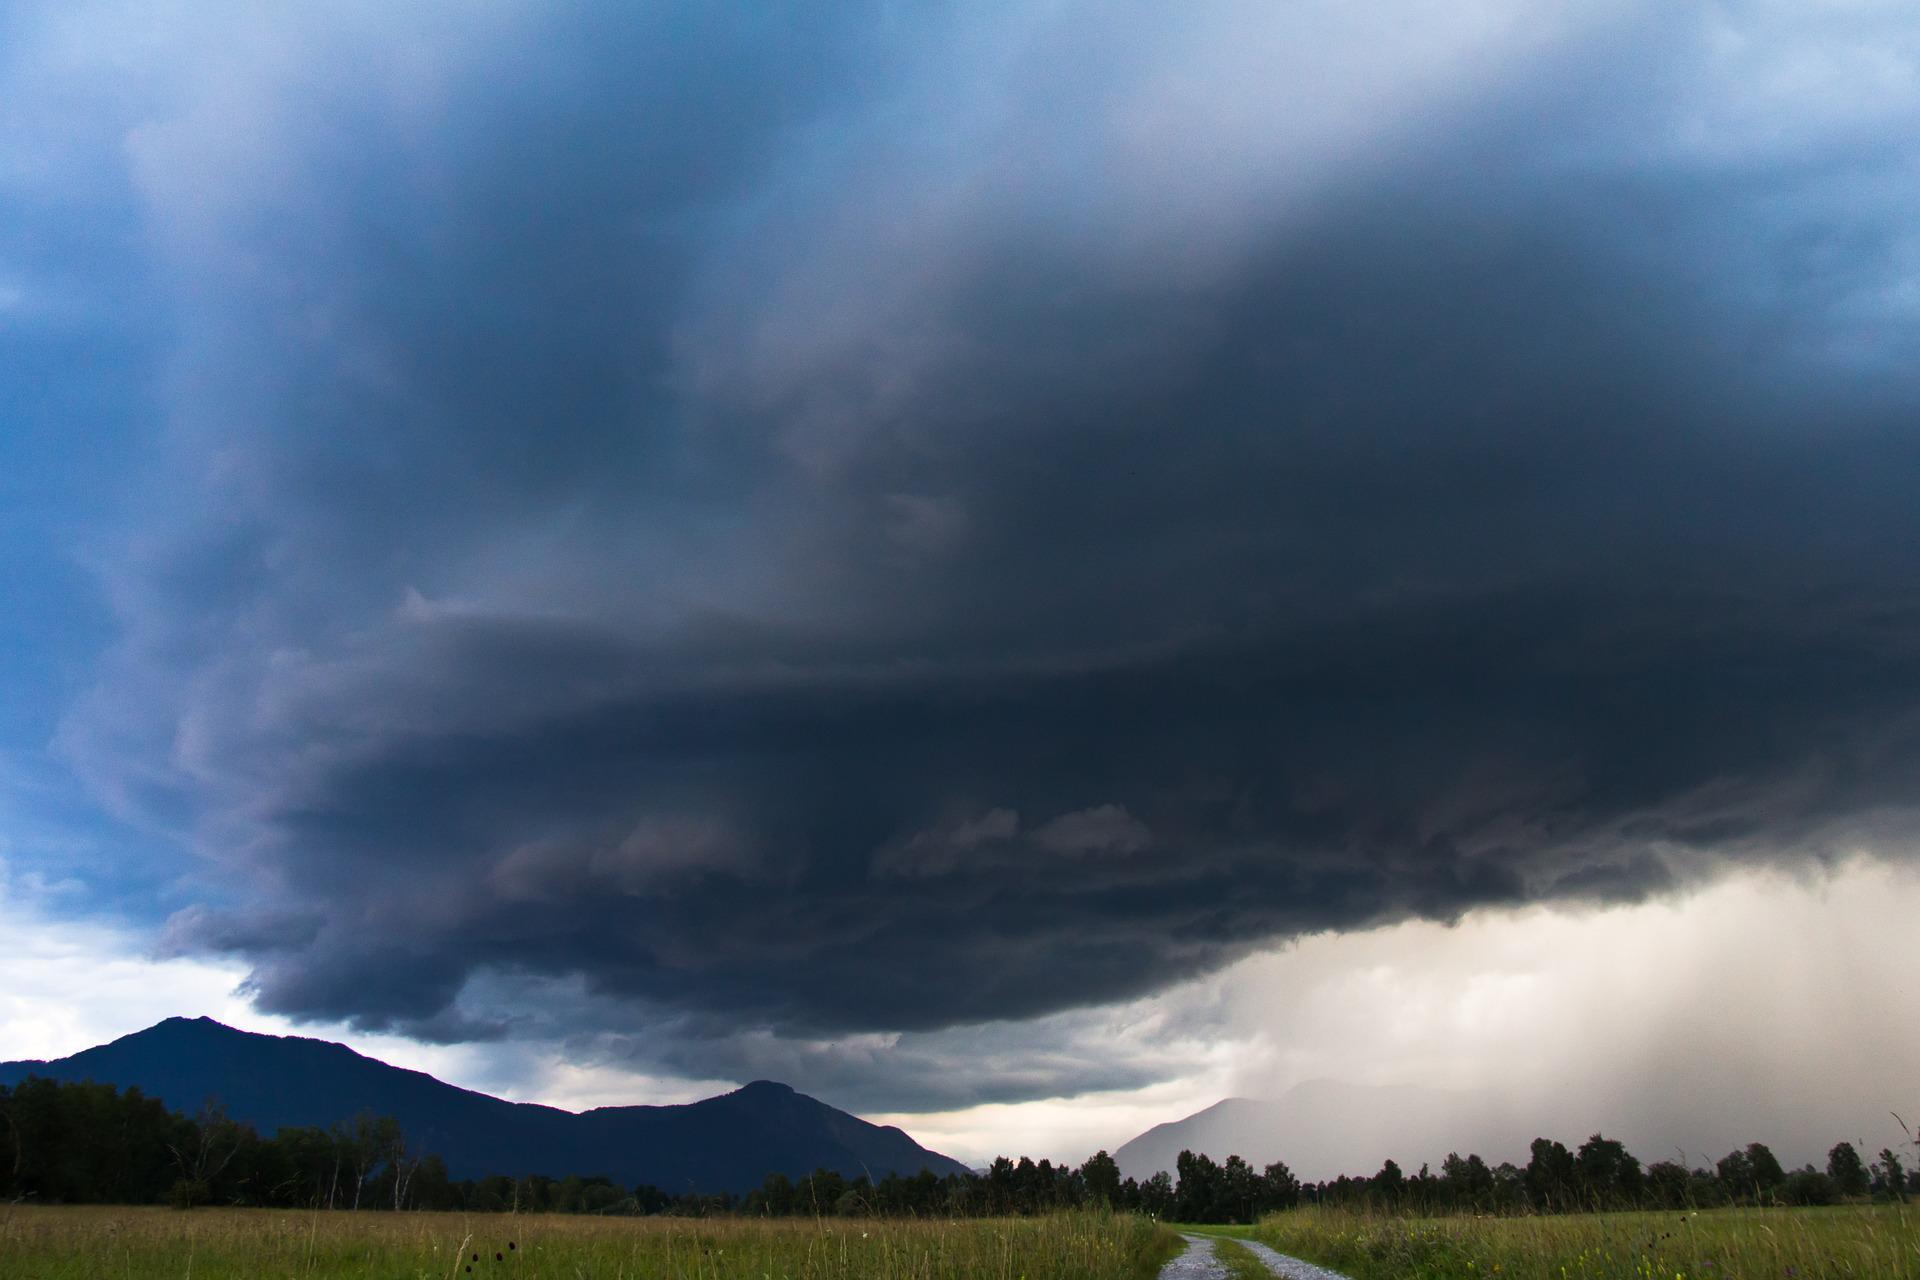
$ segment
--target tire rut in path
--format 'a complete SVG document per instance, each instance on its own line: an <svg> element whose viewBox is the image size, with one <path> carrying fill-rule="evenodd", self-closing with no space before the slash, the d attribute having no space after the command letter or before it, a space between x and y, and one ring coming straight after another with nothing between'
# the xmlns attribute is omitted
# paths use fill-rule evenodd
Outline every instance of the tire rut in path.
<svg viewBox="0 0 1920 1280"><path fill-rule="evenodd" d="M1277 1251L1252 1239L1237 1239L1238 1243L1256 1255L1273 1274L1288 1280L1349 1280L1344 1275Z"/></svg>
<svg viewBox="0 0 1920 1280"><path fill-rule="evenodd" d="M1183 1234L1182 1238L1187 1242L1187 1248L1179 1255L1165 1264L1159 1274L1158 1280L1225 1280L1225 1269L1214 1256L1214 1245L1211 1237Z"/></svg>
<svg viewBox="0 0 1920 1280"><path fill-rule="evenodd" d="M1214 1236L1183 1234L1182 1238L1188 1242L1188 1249L1163 1266L1158 1280L1225 1280L1226 1270L1214 1254ZM1279 1252L1250 1239L1236 1238L1235 1243L1249 1250L1276 1276L1286 1280L1349 1280L1341 1274Z"/></svg>

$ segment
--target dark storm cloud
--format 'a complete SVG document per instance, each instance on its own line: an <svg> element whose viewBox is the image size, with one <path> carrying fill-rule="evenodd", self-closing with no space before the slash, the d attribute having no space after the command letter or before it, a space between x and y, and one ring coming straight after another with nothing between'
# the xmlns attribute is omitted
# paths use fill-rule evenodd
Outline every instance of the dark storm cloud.
<svg viewBox="0 0 1920 1280"><path fill-rule="evenodd" d="M133 149L180 297L171 470L112 572L128 638L65 732L68 751L110 796L176 829L227 871L219 901L175 920L173 940L247 955L263 1008L450 1037L512 1033L512 1016L462 1012L479 977L566 980L664 1030L650 1060L691 1074L737 1068L767 1043L1033 1017L1138 995L1295 933L1546 899L1635 900L1740 860L1820 858L1884 838L1912 804L1920 678L1912 146L1846 72L1862 45L1912 50L1910 18L1832 39L1758 5L1715 18L1748 40L1737 57L1703 19L1612 14L1542 40L1419 23L1362 38L1310 5L1301 31L1147 12L1100 29L1014 11L904 21L894 9L740 19L589 9L398 58L378 30L338 36L335 61L235 78L266 124L239 134L188 109L143 128ZM1813 64L1796 100L1753 88L1739 57ZM1251 46L1271 61L1210 78L1208 59Z"/></svg>

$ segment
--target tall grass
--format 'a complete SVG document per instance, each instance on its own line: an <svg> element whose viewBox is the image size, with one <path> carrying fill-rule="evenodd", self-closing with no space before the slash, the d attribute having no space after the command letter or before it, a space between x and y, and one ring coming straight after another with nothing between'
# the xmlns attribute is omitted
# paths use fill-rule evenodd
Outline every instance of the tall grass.
<svg viewBox="0 0 1920 1280"><path fill-rule="evenodd" d="M1252 1234L1272 1247L1364 1280L1781 1280L1870 1277L1920 1280L1920 1214L1906 1206L1862 1206L1800 1209L1722 1209L1698 1212L1651 1212L1498 1218L1417 1218L1325 1209L1299 1209L1264 1219Z"/></svg>
<svg viewBox="0 0 1920 1280"><path fill-rule="evenodd" d="M1148 1280L1179 1247L1178 1237L1142 1218L1087 1212L1032 1219L947 1221L768 1220L299 1212L247 1209L177 1212L161 1209L92 1207L0 1207L0 1276L8 1280L92 1280L155 1277L201 1280L343 1277L353 1280L628 1280L812 1280L896 1277L920 1280Z"/></svg>

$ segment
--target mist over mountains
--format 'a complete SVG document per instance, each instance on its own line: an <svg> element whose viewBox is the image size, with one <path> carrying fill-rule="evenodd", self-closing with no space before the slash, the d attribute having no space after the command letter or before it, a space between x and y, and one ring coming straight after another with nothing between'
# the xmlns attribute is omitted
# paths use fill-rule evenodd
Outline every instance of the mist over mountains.
<svg viewBox="0 0 1920 1280"><path fill-rule="evenodd" d="M1690 1090L1677 1081L1671 1106L1628 1114L1572 1087L1559 1100L1523 1091L1456 1090L1404 1085L1376 1086L1321 1079L1306 1081L1269 1100L1233 1096L1186 1117L1157 1125L1113 1150L1122 1175L1144 1180L1160 1170L1173 1171L1180 1151L1189 1150L1220 1160L1238 1154L1258 1169L1277 1159L1306 1181L1371 1175L1391 1158L1410 1175L1425 1162L1437 1169L1448 1153L1479 1154L1490 1163L1526 1164L1531 1140L1544 1136L1574 1147L1597 1131L1621 1141L1643 1162L1678 1159L1691 1166L1706 1165L1756 1139L1768 1143L1789 1165L1822 1160L1832 1142L1849 1139L1870 1149L1900 1140L1890 1116L1854 1099L1815 1101L1790 1113L1763 1106L1740 1111L1736 1097L1689 1109Z"/></svg>
<svg viewBox="0 0 1920 1280"><path fill-rule="evenodd" d="M1521 1118L1504 1114L1498 1099L1488 1094L1405 1086L1369 1086L1318 1079L1302 1083L1276 1099L1227 1098L1185 1118L1157 1125L1114 1150L1122 1175L1144 1180L1160 1170L1174 1171L1177 1154L1186 1149L1220 1159L1238 1153L1259 1169L1274 1160L1285 1161L1298 1177L1313 1180L1373 1173L1388 1157L1411 1169L1427 1158L1436 1163L1451 1149L1467 1150L1476 1138L1487 1143L1482 1152L1489 1160L1524 1159L1527 1144L1535 1135Z"/></svg>
<svg viewBox="0 0 1920 1280"><path fill-rule="evenodd" d="M580 1113L534 1104L509 1102L361 1055L337 1042L242 1032L207 1018L170 1018L154 1026L62 1059L0 1063L0 1086L33 1076L134 1087L189 1115L213 1098L233 1117L268 1135L286 1126L332 1126L365 1111L394 1116L417 1148L442 1156L452 1177L606 1175L625 1185L648 1183L670 1193L744 1191L758 1186L772 1171L798 1177L826 1167L845 1176L964 1172L961 1163L922 1147L900 1129L874 1125L775 1082L757 1081L731 1093L684 1105L603 1107Z"/></svg>

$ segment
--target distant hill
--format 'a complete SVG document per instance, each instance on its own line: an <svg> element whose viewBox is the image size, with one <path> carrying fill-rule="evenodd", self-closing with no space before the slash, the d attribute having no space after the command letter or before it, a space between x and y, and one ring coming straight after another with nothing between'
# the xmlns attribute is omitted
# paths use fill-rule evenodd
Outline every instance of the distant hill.
<svg viewBox="0 0 1920 1280"><path fill-rule="evenodd" d="M265 1135L289 1126L328 1126L366 1110L395 1117L418 1148L441 1155L454 1178L506 1175L605 1175L624 1185L650 1183L670 1193L750 1190L773 1171L798 1176L823 1167L847 1175L917 1174L924 1167L941 1176L966 1171L959 1162L921 1147L898 1128L877 1126L774 1082L759 1081L727 1094L684 1105L607 1107L580 1113L495 1098L367 1057L335 1042L247 1033L206 1018L176 1018L56 1061L0 1062L0 1084L14 1084L30 1075L135 1087L190 1115L209 1097Z"/></svg>
<svg viewBox="0 0 1920 1280"><path fill-rule="evenodd" d="M1492 1160L1523 1160L1535 1130L1490 1095L1405 1086L1375 1087L1320 1080L1305 1082L1273 1101L1231 1097L1181 1120L1158 1125L1120 1146L1113 1154L1123 1174L1143 1180L1162 1169L1172 1172L1179 1152L1186 1148L1220 1160L1237 1153L1259 1168L1274 1160L1284 1160L1297 1176L1312 1180L1375 1172L1390 1157L1412 1172L1425 1160L1436 1166L1449 1151L1477 1151Z"/></svg>

